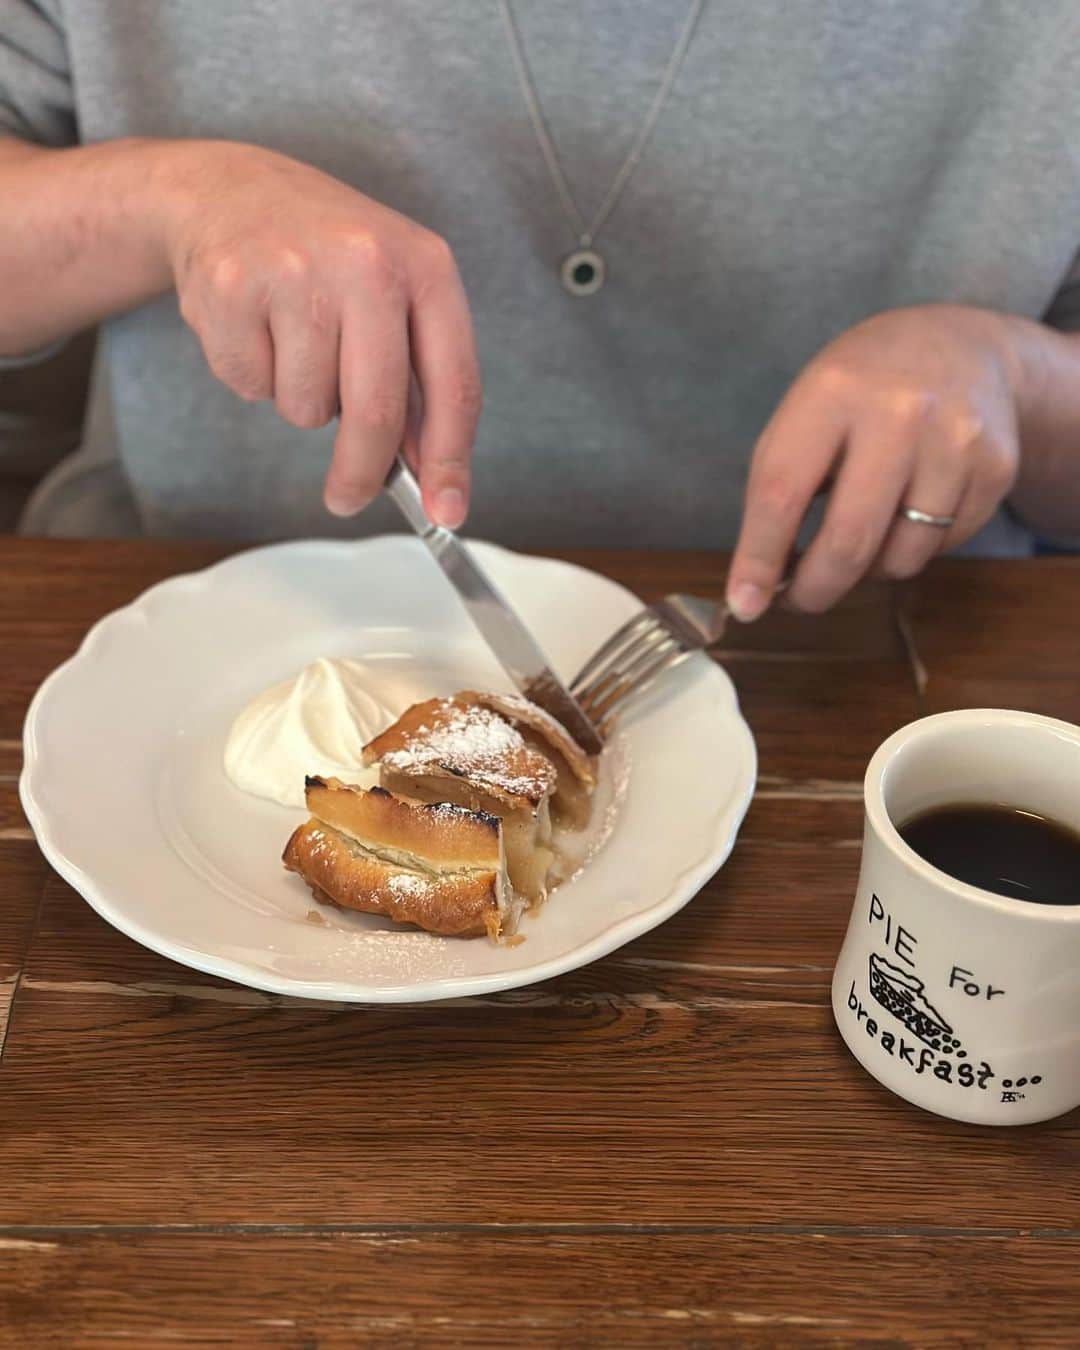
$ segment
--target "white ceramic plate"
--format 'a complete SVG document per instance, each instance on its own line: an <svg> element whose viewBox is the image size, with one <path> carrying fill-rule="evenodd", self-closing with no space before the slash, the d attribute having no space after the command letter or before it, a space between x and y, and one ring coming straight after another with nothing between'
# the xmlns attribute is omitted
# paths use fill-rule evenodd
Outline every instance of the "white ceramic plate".
<svg viewBox="0 0 1080 1350"><path fill-rule="evenodd" d="M318 655L358 657L371 665L377 697L396 715L413 701L465 687L507 688L506 678L470 625L464 610L417 540L394 536L358 542L299 542L250 551L196 574L168 580L97 624L74 657L45 680L26 721L22 802L47 859L105 919L138 942L185 965L265 990L328 1000L419 1001L475 994L524 985L584 965L651 929L681 908L728 856L754 788L755 748L726 674L703 656L685 662L628 718L618 738L627 784L608 840L583 872L555 892L538 917L522 922L526 941L515 947L441 938L322 907L317 910L305 885L279 863L283 844L303 813L237 791L221 769L224 742L234 714L258 691L289 677ZM636 599L611 581L576 567L475 543L476 556L520 611L565 678L638 606Z"/></svg>

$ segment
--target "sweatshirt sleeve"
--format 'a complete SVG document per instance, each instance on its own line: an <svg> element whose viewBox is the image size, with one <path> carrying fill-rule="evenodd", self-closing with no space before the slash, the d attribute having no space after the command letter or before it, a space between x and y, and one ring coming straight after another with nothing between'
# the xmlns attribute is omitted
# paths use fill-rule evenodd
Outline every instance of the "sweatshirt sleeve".
<svg viewBox="0 0 1080 1350"><path fill-rule="evenodd" d="M1044 317L1044 321L1050 326L1066 332L1074 332L1080 329L1080 251L1078 251L1051 304Z"/></svg>
<svg viewBox="0 0 1080 1350"><path fill-rule="evenodd" d="M1080 251L1078 251L1053 300L1042 318L1047 325L1060 331L1070 333L1080 332ZM1080 552L1080 536L1051 535L1044 532L1032 532L1035 551L1065 552L1070 553ZM1022 524L1014 517L1015 524Z"/></svg>
<svg viewBox="0 0 1080 1350"><path fill-rule="evenodd" d="M0 135L11 135L43 145L58 147L74 144L78 139L67 45L58 0L0 0Z"/></svg>

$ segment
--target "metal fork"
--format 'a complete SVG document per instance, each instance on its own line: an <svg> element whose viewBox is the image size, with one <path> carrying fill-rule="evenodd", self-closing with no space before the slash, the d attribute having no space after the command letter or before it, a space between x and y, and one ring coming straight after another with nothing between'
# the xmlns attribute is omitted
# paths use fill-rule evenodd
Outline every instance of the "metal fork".
<svg viewBox="0 0 1080 1350"><path fill-rule="evenodd" d="M672 594L640 611L620 627L583 666L570 684L571 693L602 737L608 736L616 714L626 703L652 685L658 677L694 653L717 645L722 639L732 613L726 603L695 596ZM777 587L776 594L787 588L791 578L787 575Z"/></svg>

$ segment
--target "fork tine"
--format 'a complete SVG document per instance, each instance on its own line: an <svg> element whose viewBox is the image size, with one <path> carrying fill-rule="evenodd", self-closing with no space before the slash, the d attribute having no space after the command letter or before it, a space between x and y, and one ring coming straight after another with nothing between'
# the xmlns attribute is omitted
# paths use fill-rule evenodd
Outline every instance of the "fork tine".
<svg viewBox="0 0 1080 1350"><path fill-rule="evenodd" d="M598 722L604 719L614 707L678 658L689 653L684 645L669 634L665 634L663 641L647 650L637 651L627 663L606 673L603 681L580 701L591 721Z"/></svg>
<svg viewBox="0 0 1080 1350"><path fill-rule="evenodd" d="M643 670L634 682L622 684L604 699L602 707L591 706L588 715L597 726L600 734L606 739L612 731L617 715L628 702L651 687L660 676L689 657L693 652L677 646L655 659L652 665Z"/></svg>
<svg viewBox="0 0 1080 1350"><path fill-rule="evenodd" d="M645 609L635 615L621 626L597 651L585 664L571 682L570 689L576 698L580 690L624 647L640 635L642 636L651 629L659 630L661 626L660 621L650 609Z"/></svg>
<svg viewBox="0 0 1080 1350"><path fill-rule="evenodd" d="M605 666L598 671L593 678L580 688L575 695L579 701L596 701L613 681L621 680L640 661L649 657L660 647L678 640L665 626L657 625L625 645L609 659Z"/></svg>
<svg viewBox="0 0 1080 1350"><path fill-rule="evenodd" d="M605 695L590 706L589 718L603 729L602 734L607 735L617 717L626 705L649 687L669 669L682 662L690 653L681 648L673 647L655 657L651 663L640 671L635 679L621 681L609 689Z"/></svg>

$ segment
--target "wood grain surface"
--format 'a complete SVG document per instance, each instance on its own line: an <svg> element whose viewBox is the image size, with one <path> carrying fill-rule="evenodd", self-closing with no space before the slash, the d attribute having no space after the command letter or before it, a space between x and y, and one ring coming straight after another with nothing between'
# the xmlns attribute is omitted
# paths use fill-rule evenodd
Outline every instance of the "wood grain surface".
<svg viewBox="0 0 1080 1350"><path fill-rule="evenodd" d="M182 1343L279 1347L360 1345L390 1349L417 1344L632 1346L737 1344L744 1347L1025 1345L1063 1343L1056 1313L1075 1293L1075 1243L1051 1238L1020 1244L998 1235L865 1236L830 1232L778 1233L762 1230L752 1234L715 1232L611 1233L553 1231L524 1234L311 1231L243 1232L68 1233L14 1243L5 1251L20 1322L29 1342L69 1344L72 1328L94 1328L94 1344L141 1344Z"/></svg>
<svg viewBox="0 0 1080 1350"><path fill-rule="evenodd" d="M936 1118L894 1099L854 1064L833 1027L827 993L859 866L861 776L870 753L894 728L928 710L977 704L1015 706L1080 720L1080 629L1068 620L1080 586L1080 562L943 563L902 593L871 585L820 621L784 612L734 635L724 658L760 747L760 787L732 859L683 912L654 932L580 972L509 994L409 1008L306 1003L235 986L166 961L107 927L41 860L17 801L21 722L36 686L101 616L163 578L224 556L219 546L3 541L0 546L0 1345L406 1345L1076 1345L1080 1320L1080 1114L1018 1130L979 1129ZM725 560L713 554L575 554L648 598L675 590L718 594Z"/></svg>

